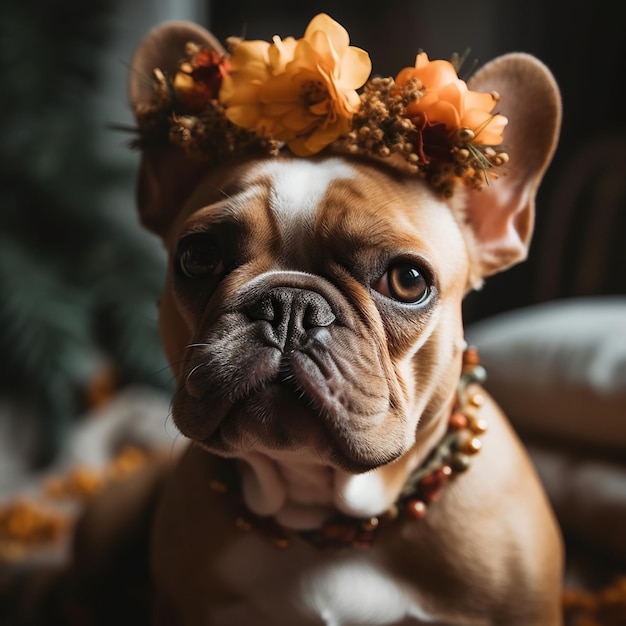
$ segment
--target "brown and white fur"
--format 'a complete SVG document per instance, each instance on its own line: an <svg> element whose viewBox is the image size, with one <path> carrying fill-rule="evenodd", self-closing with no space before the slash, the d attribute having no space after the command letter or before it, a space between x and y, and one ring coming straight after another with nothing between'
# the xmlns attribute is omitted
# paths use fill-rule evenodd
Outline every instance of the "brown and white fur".
<svg viewBox="0 0 626 626"><path fill-rule="evenodd" d="M172 418L191 444L170 472L158 506L151 548L152 570L156 586L155 621L159 624L234 626L375 626L409 624L548 626L560 624L561 540L553 515L531 463L504 416L489 398L481 411L490 425L471 469L450 483L422 521L398 520L384 527L370 550L320 551L294 534L288 547L280 550L261 533L236 529L232 500L210 489L224 457L237 459L243 499L249 511L274 518L287 532L315 528L336 511L356 518L380 515L394 503L408 473L423 460L444 433L460 372L464 340L461 302L486 277L524 259L531 235L536 191L554 150L560 122L560 94L549 71L532 56L514 53L494 60L475 75L469 88L502 94L498 110L510 119L505 135L512 167L478 192L461 188L446 202L421 181L381 163L331 154L303 160L287 155L238 161L212 170L172 149L146 150L142 155L138 197L142 223L161 237L171 260L159 310L163 344L177 381ZM157 28L142 42L132 63L131 98L134 105L150 96L142 78L155 67L173 70L187 40L218 47L210 33L190 24L172 23ZM428 292L422 302L397 302L389 286L390 274L397 263L409 264L425 278ZM199 267L216 259L213 272L190 279L179 270L181 254Z"/></svg>

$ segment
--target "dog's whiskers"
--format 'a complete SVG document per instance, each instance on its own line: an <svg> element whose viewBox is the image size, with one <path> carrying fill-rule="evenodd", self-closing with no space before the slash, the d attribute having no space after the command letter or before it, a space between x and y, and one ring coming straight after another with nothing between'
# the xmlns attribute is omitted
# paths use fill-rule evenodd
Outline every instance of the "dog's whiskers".
<svg viewBox="0 0 626 626"><path fill-rule="evenodd" d="M186 379L189 384L191 378L194 374L194 373L208 364L208 362L202 362L192 367L192 368L187 374Z"/></svg>
<svg viewBox="0 0 626 626"><path fill-rule="evenodd" d="M170 409L167 415L164 420L163 425L163 429L166 434L171 437L170 454L173 455L176 444L181 437L181 433L179 429L175 426L172 403L170 403ZM172 432L170 431L169 426L174 426L174 431Z"/></svg>
<svg viewBox="0 0 626 626"><path fill-rule="evenodd" d="M225 190L219 187L214 187L215 191L219 192L224 198L228 199L232 199L233 196L225 191Z"/></svg>

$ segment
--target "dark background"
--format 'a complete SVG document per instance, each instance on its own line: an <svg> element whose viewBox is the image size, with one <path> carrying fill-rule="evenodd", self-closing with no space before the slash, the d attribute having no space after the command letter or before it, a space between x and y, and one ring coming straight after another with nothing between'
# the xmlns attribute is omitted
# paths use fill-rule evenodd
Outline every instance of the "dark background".
<svg viewBox="0 0 626 626"><path fill-rule="evenodd" d="M164 259L158 242L138 227L132 195L138 156L127 148L127 138L108 125L128 122L124 78L133 48L141 36L163 16L163 4L114 0L27 0L17 3L2 0L0 7L0 164L0 425L9 436L23 422L32 425L27 454L34 465L48 463L60 449L71 425L105 396L129 385L146 385L170 391L172 383L158 342L155 305L161 287ZM353 44L369 51L375 74L392 75L413 61L417 51L424 48L431 58L445 58L469 48L480 64L499 54L512 51L532 52L551 68L562 91L564 111L561 143L538 195L536 233L528 261L488 281L482 291L469 295L465 305L468 323L515 308L553 299L626 293L626 137L621 95L625 63L624 24L614 1L556 3L534 0L493 0L430 2L416 0L297 2L282 0L215 2L194 5L198 16L222 40L231 35L268 39L275 35L300 37L310 18L324 10L348 29ZM189 4L170 2L167 13L170 18L188 17Z"/></svg>

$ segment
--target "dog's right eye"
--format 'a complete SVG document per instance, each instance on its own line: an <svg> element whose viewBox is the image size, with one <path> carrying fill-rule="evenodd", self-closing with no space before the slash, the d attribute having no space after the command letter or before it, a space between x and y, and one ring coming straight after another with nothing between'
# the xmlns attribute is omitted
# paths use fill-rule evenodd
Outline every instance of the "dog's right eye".
<svg viewBox="0 0 626 626"><path fill-rule="evenodd" d="M220 247L217 243L214 238L203 234L191 235L183 239L179 244L177 252L176 263L177 268L185 277L193 279L202 279L220 275L224 272L224 264Z"/></svg>
<svg viewBox="0 0 626 626"><path fill-rule="evenodd" d="M383 275L373 284L373 288L380 293L399 302L407 304L421 304L427 300L431 292L430 285L425 271L414 262L401 260L391 264Z"/></svg>

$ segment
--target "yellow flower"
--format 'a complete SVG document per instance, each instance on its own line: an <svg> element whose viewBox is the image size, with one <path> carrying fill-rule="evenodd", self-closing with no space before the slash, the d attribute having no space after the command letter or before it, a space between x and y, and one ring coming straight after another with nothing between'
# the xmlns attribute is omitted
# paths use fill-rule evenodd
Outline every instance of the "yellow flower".
<svg viewBox="0 0 626 626"><path fill-rule="evenodd" d="M226 109L226 115L231 122L263 136L285 142L296 155L305 156L314 154L350 131L352 118L361 103L357 91L367 80L371 71L371 62L366 52L349 44L349 35L344 28L325 14L318 14L309 24L302 39L274 37L272 43L260 41L243 41L236 46L231 57L231 72L224 80L218 97Z"/></svg>
<svg viewBox="0 0 626 626"><path fill-rule="evenodd" d="M427 53L419 53L416 59L415 67L404 68L396 77L396 83L403 87L412 79L417 79L419 87L422 91L422 97L408 104L405 115L419 128L428 125L444 124L449 129L469 128L475 134L471 143L487 145L499 145L502 141L502 133L508 121L506 117L491 113L498 100L493 94L470 91L463 80L459 79L453 65L449 62L443 60L429 61Z"/></svg>

